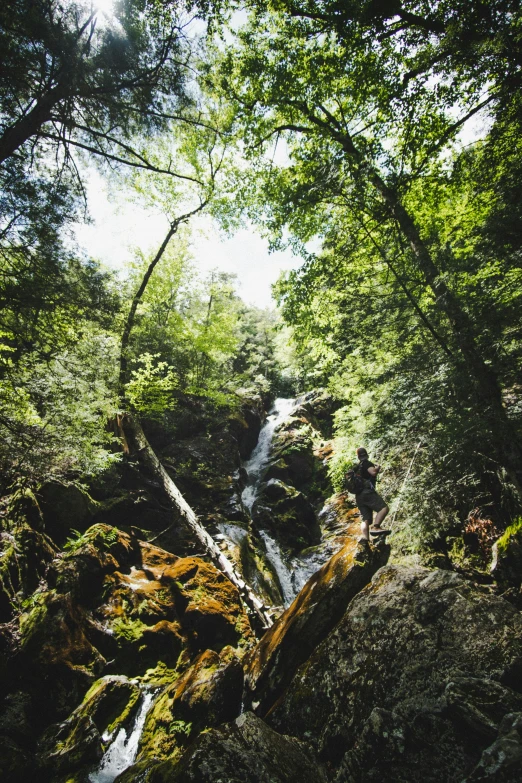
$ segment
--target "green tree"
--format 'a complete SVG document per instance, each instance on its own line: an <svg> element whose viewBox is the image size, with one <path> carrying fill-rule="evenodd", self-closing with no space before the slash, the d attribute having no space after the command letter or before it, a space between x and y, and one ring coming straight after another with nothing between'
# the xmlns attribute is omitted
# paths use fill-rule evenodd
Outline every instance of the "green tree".
<svg viewBox="0 0 522 783"><path fill-rule="evenodd" d="M394 4L383 11L380 4L282 3L254 5L248 24L238 32L237 41L221 59L220 84L235 104L240 132L244 134L258 178L254 187L243 186L241 197L251 204L251 215L281 237L283 225L289 227L298 243L345 228L336 215L343 212L372 245L377 242L379 258L433 338L461 374L475 397L470 417L480 414L495 456L521 494L520 471L522 452L503 403L501 371L495 356L480 338L480 324L466 300L460 272L450 241L444 246L437 220L425 221L417 182L431 180L437 187L447 176L448 162L442 153L468 118L489 106L499 122L509 114L517 114L517 103L510 94L514 79L518 78L519 9L508 3L473 4L426 3ZM284 138L291 161L279 169L272 163L274 145ZM472 31L468 45L459 49L468 22ZM431 303L432 319L423 316L423 300Z"/></svg>

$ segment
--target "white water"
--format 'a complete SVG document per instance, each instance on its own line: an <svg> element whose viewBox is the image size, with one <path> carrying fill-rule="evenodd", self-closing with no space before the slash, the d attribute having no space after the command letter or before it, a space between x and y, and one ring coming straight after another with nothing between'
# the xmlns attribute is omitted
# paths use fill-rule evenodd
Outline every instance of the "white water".
<svg viewBox="0 0 522 783"><path fill-rule="evenodd" d="M289 606L297 594L294 585L292 572L286 562L278 543L273 539L264 531L260 531L259 535L264 542L266 549L266 555L267 559L273 567L278 579L282 595L285 608Z"/></svg>
<svg viewBox="0 0 522 783"><path fill-rule="evenodd" d="M146 691L129 738L125 729L121 728L105 753L97 770L89 775L89 782L94 783L112 783L117 776L133 764L136 757L139 742L146 718L154 697L153 692Z"/></svg>
<svg viewBox="0 0 522 783"><path fill-rule="evenodd" d="M251 511L257 496L261 475L268 462L272 440L275 430L290 414L296 403L294 399L277 398L260 433L258 442L250 458L244 465L250 481L242 494L242 501L245 508Z"/></svg>

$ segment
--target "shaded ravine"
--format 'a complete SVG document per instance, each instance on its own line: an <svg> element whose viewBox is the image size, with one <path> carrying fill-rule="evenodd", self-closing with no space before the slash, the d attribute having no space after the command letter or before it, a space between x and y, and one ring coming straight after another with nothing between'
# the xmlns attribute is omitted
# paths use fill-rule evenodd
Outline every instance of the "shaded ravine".
<svg viewBox="0 0 522 783"><path fill-rule="evenodd" d="M312 576L333 554L333 550L328 547L324 551L308 553L290 558L286 555L277 539L262 529L259 533L266 555L266 559L273 570L279 585L285 609L289 606L299 593L302 588ZM251 516L254 505L260 493L265 471L270 462L274 437L278 429L292 414L299 405L299 399L276 398L260 433L258 442L250 457L243 466L248 476L248 482L242 493L241 500L246 511ZM237 528L227 531L223 525L222 532L238 543Z"/></svg>

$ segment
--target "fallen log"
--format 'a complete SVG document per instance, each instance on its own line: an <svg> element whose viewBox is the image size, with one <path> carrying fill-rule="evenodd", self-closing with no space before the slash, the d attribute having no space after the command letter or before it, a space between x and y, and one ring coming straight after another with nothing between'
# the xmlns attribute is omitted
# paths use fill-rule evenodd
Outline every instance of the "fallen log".
<svg viewBox="0 0 522 783"><path fill-rule="evenodd" d="M265 629L271 626L273 622L264 604L255 594L251 588L240 576L229 559L223 554L214 540L205 529L194 511L189 505L161 463L148 441L139 422L131 413L123 412L116 415L116 421L117 431L122 440L124 452L132 456L136 456L145 469L160 483L171 502L174 508L204 548L214 565L229 578L238 590L241 597L248 609L255 614Z"/></svg>

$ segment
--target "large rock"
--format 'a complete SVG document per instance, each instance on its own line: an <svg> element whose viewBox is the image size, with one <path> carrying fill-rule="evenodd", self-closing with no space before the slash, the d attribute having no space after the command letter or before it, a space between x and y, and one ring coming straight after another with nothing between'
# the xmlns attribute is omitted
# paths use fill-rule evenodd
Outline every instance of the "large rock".
<svg viewBox="0 0 522 783"><path fill-rule="evenodd" d="M375 547L362 540L357 546L351 541L314 574L291 605L265 634L253 651L247 655L245 663L246 686L249 699L260 715L266 714L288 685L300 665L307 660L317 646L323 641L343 615L353 597L369 583L373 575L387 560L389 553L388 546Z"/></svg>
<svg viewBox="0 0 522 783"><path fill-rule="evenodd" d="M104 746L102 735L112 735L123 726L126 730L135 715L139 700L140 690L137 684L122 676L104 677L95 683L89 690L83 701L63 723L49 727L40 744L42 770L53 776L84 768L84 778L92 766L103 756Z"/></svg>
<svg viewBox="0 0 522 783"><path fill-rule="evenodd" d="M516 592L520 593L522 582L522 523L516 523L507 529L504 533L495 543L493 547L493 558L491 566L491 573L502 589L506 590L511 589Z"/></svg>
<svg viewBox="0 0 522 783"><path fill-rule="evenodd" d="M290 737L284 737L273 731L260 719L250 712L240 716L236 721L202 734L186 752L178 764L175 760L169 760L149 769L137 767L119 777L117 783L326 783L327 777L306 746Z"/></svg>
<svg viewBox="0 0 522 783"><path fill-rule="evenodd" d="M81 487L73 483L67 483L53 480L45 483L40 486L37 493L44 520L45 530L57 544L63 545L72 530L84 531L90 524L98 508L98 503Z"/></svg>
<svg viewBox="0 0 522 783"><path fill-rule="evenodd" d="M225 648L221 654L208 650L201 654L189 668L157 697L146 719L137 757L138 763L146 759L157 761L169 757L173 759L178 758L187 744L195 738L203 730L234 719L240 713L243 684L243 671L240 663L231 648Z"/></svg>
<svg viewBox="0 0 522 783"><path fill-rule="evenodd" d="M302 493L278 479L271 479L264 485L261 497L256 503L253 510L253 520L256 530L266 530L284 546L293 551L299 551L320 541L321 533L313 507Z"/></svg>
<svg viewBox="0 0 522 783"><path fill-rule="evenodd" d="M335 782L396 780L402 783L446 780L481 779L478 765L487 766L482 754L490 747L489 757L500 754L499 743L514 743L513 727L505 725L506 716L520 711L522 687L522 616L507 602L447 571L389 566L378 571L373 580L351 603L340 623L300 669L270 715L269 724L277 730L311 742L320 758L335 771ZM520 767L502 770L503 777L486 779L510 781L520 780Z"/></svg>
<svg viewBox="0 0 522 783"><path fill-rule="evenodd" d="M18 606L32 595L45 575L49 564L56 555L57 551L49 537L32 527L27 521L18 519L9 529L0 532L0 622L8 622L14 615Z"/></svg>
<svg viewBox="0 0 522 783"><path fill-rule="evenodd" d="M25 672L25 685L32 685L35 691L42 720L55 720L66 716L73 706L80 701L88 687L101 672L106 662L104 658L89 640L86 631L85 614L81 607L74 604L69 594L60 595L50 591L38 595L34 606L20 618L20 643L21 649L16 665L22 676Z"/></svg>

